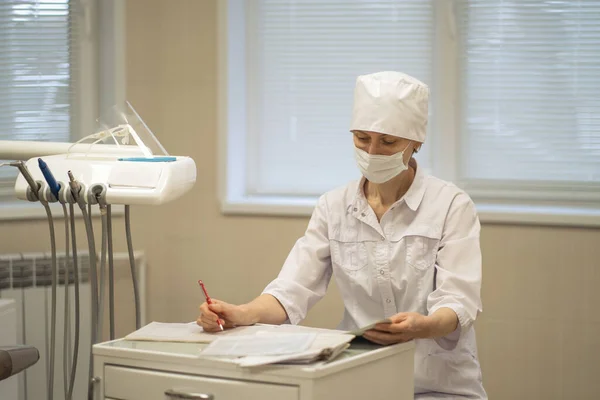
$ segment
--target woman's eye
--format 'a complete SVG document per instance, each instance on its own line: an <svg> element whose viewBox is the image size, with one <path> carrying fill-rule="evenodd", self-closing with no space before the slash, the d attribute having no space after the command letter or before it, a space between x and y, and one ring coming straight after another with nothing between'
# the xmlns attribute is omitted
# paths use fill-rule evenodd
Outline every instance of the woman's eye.
<svg viewBox="0 0 600 400"><path fill-rule="evenodd" d="M359 137L357 138L361 141L367 141L368 139L368 137Z"/></svg>
<svg viewBox="0 0 600 400"><path fill-rule="evenodd" d="M396 143L395 141L390 141L392 142L387 141L383 141L384 144L387 145L392 145Z"/></svg>

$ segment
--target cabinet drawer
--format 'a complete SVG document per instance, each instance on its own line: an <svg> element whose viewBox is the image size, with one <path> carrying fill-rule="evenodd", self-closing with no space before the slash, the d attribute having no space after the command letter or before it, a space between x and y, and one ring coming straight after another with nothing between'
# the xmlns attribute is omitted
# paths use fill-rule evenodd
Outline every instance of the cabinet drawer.
<svg viewBox="0 0 600 400"><path fill-rule="evenodd" d="M181 374L114 366L106 366L104 372L104 393L105 397L123 400L165 400L169 399L164 392L170 389L182 392L213 394L214 400L233 400L237 399L254 400L276 399L281 400L299 400L299 387L264 383L257 383L230 379Z"/></svg>

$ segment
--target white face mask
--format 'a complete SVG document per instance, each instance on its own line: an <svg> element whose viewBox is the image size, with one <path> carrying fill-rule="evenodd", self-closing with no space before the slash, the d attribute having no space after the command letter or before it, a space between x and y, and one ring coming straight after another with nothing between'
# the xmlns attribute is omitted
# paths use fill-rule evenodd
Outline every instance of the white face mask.
<svg viewBox="0 0 600 400"><path fill-rule="evenodd" d="M355 146L355 158L359 168L364 177L371 182L376 183L383 183L388 181L408 169L408 166L403 163L404 153L410 144L404 149L405 150L389 156L385 155L372 155L360 149Z"/></svg>

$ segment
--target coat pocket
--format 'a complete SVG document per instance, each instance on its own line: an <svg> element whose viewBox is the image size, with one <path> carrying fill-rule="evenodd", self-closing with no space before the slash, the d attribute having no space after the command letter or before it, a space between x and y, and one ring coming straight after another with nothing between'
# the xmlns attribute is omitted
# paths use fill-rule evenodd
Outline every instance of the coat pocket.
<svg viewBox="0 0 600 400"><path fill-rule="evenodd" d="M362 242L344 242L332 239L330 242L332 261L333 264L344 270L351 271L356 271L364 268L367 264L368 259L366 245Z"/></svg>
<svg viewBox="0 0 600 400"><path fill-rule="evenodd" d="M439 239L420 235L410 235L404 237L406 252L406 263L417 270L425 270L431 268L435 263L439 243Z"/></svg>

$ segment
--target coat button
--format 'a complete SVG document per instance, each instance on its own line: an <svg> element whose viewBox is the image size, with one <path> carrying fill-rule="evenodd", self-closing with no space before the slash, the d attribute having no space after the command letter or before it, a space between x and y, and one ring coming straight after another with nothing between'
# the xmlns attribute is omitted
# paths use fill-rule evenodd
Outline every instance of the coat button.
<svg viewBox="0 0 600 400"><path fill-rule="evenodd" d="M387 304L391 303L391 299L387 298L389 299L386 299L386 303L389 303Z"/></svg>
<svg viewBox="0 0 600 400"><path fill-rule="evenodd" d="M382 276L384 274L384 270L382 269L379 270L379 271Z"/></svg>

